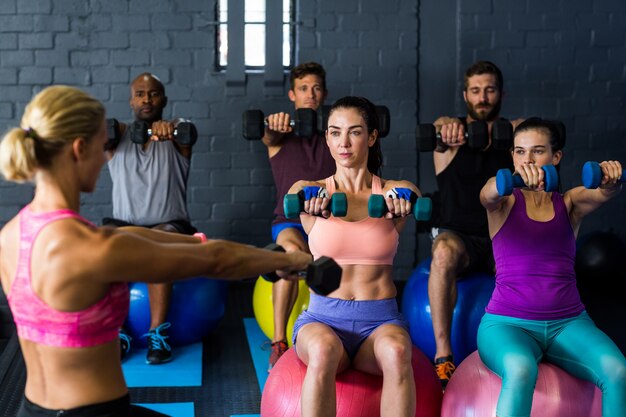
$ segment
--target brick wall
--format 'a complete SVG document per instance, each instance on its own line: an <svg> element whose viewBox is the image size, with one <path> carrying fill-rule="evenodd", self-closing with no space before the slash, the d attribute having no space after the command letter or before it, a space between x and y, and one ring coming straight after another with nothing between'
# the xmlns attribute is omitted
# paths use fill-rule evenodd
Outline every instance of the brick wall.
<svg viewBox="0 0 626 417"><path fill-rule="evenodd" d="M460 77L464 68L477 58L495 60L504 70L507 95L502 114L513 117L537 114L561 119L567 124L568 138L562 178L566 188L579 183L579 170L585 160L611 158L626 161L626 108L626 4L621 0L577 0L565 2L494 0L421 2L408 0L332 2L319 0L298 1L298 37L296 61L318 60L328 71L329 103L346 94L363 95L390 109L392 117L391 134L383 139L384 177L415 180L425 192L435 191L431 156L415 156L414 124L429 121L440 114L463 114ZM265 96L262 74L248 74L244 95L229 94L225 75L214 70L214 0L152 0L148 3L137 0L1 0L0 5L0 132L18 123L24 107L35 92L50 84L64 83L84 88L105 103L110 117L128 120L131 116L128 104L128 83L142 71L152 71L164 81L170 101L164 116L189 117L199 126L200 138L194 149L188 196L193 224L209 235L263 246L270 241L270 221L274 202L273 183L265 148L260 142L247 142L242 138L240 113L249 108L260 108L266 112L293 108L285 96ZM416 240L415 223L411 221L402 235L395 276L405 278L418 260L428 255L429 243L422 235ZM620 196L584 222L582 232L612 229L626 239L624 217L626 198ZM94 221L111 214L109 173L104 169L95 193L83 196L82 214ZM17 186L0 180L0 226L32 197L32 186Z"/></svg>

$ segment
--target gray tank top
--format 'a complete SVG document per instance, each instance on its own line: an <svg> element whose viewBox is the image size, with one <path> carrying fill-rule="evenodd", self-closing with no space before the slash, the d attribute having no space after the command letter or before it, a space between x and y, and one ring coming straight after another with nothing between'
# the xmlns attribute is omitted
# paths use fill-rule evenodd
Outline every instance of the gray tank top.
<svg viewBox="0 0 626 417"><path fill-rule="evenodd" d="M112 181L112 193L113 217L135 225L144 226L150 226L174 220L184 220L189 221L189 217L186 204L186 189L190 165L190 161L177 151L172 141L149 142L146 150L140 145L133 143L128 136L128 129L121 139L112 159L107 163Z"/></svg>

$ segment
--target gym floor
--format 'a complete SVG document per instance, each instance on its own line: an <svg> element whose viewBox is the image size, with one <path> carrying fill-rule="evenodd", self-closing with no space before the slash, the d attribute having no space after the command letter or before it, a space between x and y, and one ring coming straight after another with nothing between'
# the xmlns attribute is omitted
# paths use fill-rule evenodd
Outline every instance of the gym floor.
<svg viewBox="0 0 626 417"><path fill-rule="evenodd" d="M190 415L193 409L195 416L210 417L249 417L258 416L261 402L261 389L267 375L266 368L269 354L266 337L251 337L250 325L257 327L252 307L252 298L255 280L229 283L226 313L213 333L205 339L200 347L202 370L199 383L195 386L134 387L129 383L132 401L140 404L151 405L158 410L169 413L168 405L174 406L172 415ZM14 417L21 401L25 379L25 369L4 295L0 290L0 417ZM599 327L609 334L622 350L626 350L626 303L607 292L596 296L583 295L588 311ZM179 347L177 357L169 364L156 367L144 365L143 369L158 370L162 376L157 378L167 383L176 379L169 373L186 363ZM397 282L400 302L404 282ZM125 360L125 373L127 365Z"/></svg>

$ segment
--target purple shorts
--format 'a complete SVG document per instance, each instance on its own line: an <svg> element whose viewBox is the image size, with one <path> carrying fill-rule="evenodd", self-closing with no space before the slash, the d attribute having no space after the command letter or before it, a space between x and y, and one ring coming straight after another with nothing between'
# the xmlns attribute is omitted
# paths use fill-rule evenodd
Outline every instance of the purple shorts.
<svg viewBox="0 0 626 417"><path fill-rule="evenodd" d="M363 342L378 327L384 324L394 324L408 331L408 324L398 309L396 298L377 300L353 301L326 297L311 293L308 309L302 312L294 324L293 335L293 343L295 347L298 331L305 325L311 323L322 323L330 327L340 339L350 359L354 358Z"/></svg>

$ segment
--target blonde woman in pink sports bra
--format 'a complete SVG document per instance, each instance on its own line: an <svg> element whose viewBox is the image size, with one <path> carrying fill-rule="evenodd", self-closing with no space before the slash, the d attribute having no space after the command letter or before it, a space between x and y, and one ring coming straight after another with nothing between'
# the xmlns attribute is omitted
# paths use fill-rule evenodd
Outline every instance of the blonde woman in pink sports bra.
<svg viewBox="0 0 626 417"><path fill-rule="evenodd" d="M341 266L343 271L339 288L324 297L311 291L309 307L298 319L294 327L293 337L297 355L307 366L301 397L302 416L334 416L336 411L335 375L350 366L361 371L383 376L384 380L381 402L381 416L414 416L416 405L414 380L411 363L412 346L407 324L398 309L392 273L393 260L397 250L399 233L411 211L411 204L408 200L386 198L388 213L382 218L368 217L368 199L373 194L385 194L393 188L420 193L412 182L384 180L377 176L382 160L378 138L378 121L375 108L368 100L361 97L344 97L333 104L329 113L326 141L337 164L334 176L317 181L299 181L290 189L289 193L297 193L307 186L317 186L325 188L331 196L335 192L346 193L348 205L347 215L343 218L329 217L328 198L315 197L305 202L305 212L301 214L302 224L309 237L309 245L314 258L330 256Z"/></svg>
<svg viewBox="0 0 626 417"><path fill-rule="evenodd" d="M135 227L114 229L97 227L79 215L80 192L92 192L105 160L104 146L107 140L104 107L99 101L74 87L54 86L45 89L35 96L26 108L20 126L8 131L0 145L0 169L6 179L17 182L35 181L35 197L0 231L0 279L14 318L27 371L24 398L17 417L58 415L112 417L162 415L144 408L131 405L120 362L118 330L127 315L129 295L126 283L151 277L152 282L163 282L197 276L208 276L227 279L245 278L278 269L284 272L304 269L311 260L311 255L298 251L287 253L273 252L227 241L207 240L204 235L188 236Z"/></svg>

